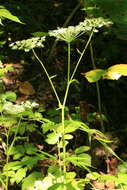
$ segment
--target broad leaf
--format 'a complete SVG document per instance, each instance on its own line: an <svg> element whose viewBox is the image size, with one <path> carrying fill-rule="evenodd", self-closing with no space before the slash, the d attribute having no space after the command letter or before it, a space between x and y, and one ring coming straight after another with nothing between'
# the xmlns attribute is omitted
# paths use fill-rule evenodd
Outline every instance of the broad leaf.
<svg viewBox="0 0 127 190"><path fill-rule="evenodd" d="M56 144L58 142L59 138L60 137L58 133L53 132L53 133L48 134L47 137L46 142L49 144Z"/></svg>
<svg viewBox="0 0 127 190"><path fill-rule="evenodd" d="M36 172L36 171L32 173L27 177L23 180L22 186L22 190L26 190L30 187L33 187L36 181L41 180L42 180L42 177L40 172Z"/></svg>
<svg viewBox="0 0 127 190"><path fill-rule="evenodd" d="M3 6L0 6L0 19L4 19L2 18L6 19L4 18L9 19L16 22L21 23L23 23L17 18L19 17L17 17L12 14L10 14L12 13Z"/></svg>
<svg viewBox="0 0 127 190"><path fill-rule="evenodd" d="M89 82L92 82L90 83L98 81L105 73L106 71L102 69L95 69L88 72L84 73L81 74L85 75L85 76Z"/></svg>
<svg viewBox="0 0 127 190"><path fill-rule="evenodd" d="M75 154L80 154L89 150L91 148L88 146L81 146L75 149Z"/></svg>
<svg viewBox="0 0 127 190"><path fill-rule="evenodd" d="M122 76L127 76L127 64L116 64L118 65L114 65L110 67L109 67L107 71L103 77L104 79L108 79L117 80Z"/></svg>

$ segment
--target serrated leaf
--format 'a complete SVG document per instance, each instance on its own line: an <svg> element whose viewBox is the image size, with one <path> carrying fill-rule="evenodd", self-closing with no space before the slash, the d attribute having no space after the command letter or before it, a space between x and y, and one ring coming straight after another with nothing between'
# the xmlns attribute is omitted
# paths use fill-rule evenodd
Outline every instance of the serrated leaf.
<svg viewBox="0 0 127 190"><path fill-rule="evenodd" d="M24 177L26 176L27 168L21 168L14 174L16 175L13 175L10 181L12 182L10 183L12 183L16 182L17 184L21 182Z"/></svg>
<svg viewBox="0 0 127 190"><path fill-rule="evenodd" d="M27 190L29 186L30 187L33 187L36 181L38 180L42 180L42 177L40 172L36 172L36 171L32 173L27 177L23 180L22 186L22 190Z"/></svg>
<svg viewBox="0 0 127 190"><path fill-rule="evenodd" d="M28 156L26 156L20 161L22 166L26 166L28 169L32 169L34 165L35 166L39 160L42 160L46 158L43 156L30 156L32 157Z"/></svg>
<svg viewBox="0 0 127 190"><path fill-rule="evenodd" d="M10 162L4 166L4 171L13 170L17 170L21 168L22 166L22 165L20 161L16 161L14 162Z"/></svg>
<svg viewBox="0 0 127 190"><path fill-rule="evenodd" d="M49 166L48 171L48 173L52 174L53 176L60 177L61 176L60 167L57 165L51 165L53 166Z"/></svg>
<svg viewBox="0 0 127 190"><path fill-rule="evenodd" d="M88 146L81 146L75 149L75 154L80 154L89 150L90 150L90 147Z"/></svg>
<svg viewBox="0 0 127 190"><path fill-rule="evenodd" d="M105 73L106 71L102 69L95 69L88 72L84 73L81 74L85 76L87 80L91 83L93 82L97 82Z"/></svg>
<svg viewBox="0 0 127 190"><path fill-rule="evenodd" d="M69 157L68 156L65 160L72 163L77 166L82 167L91 166L91 158L89 154L83 153L78 155L73 155Z"/></svg>
<svg viewBox="0 0 127 190"><path fill-rule="evenodd" d="M29 143L25 143L24 146L26 153L30 155L35 154L37 151L38 153L38 150L33 144Z"/></svg>

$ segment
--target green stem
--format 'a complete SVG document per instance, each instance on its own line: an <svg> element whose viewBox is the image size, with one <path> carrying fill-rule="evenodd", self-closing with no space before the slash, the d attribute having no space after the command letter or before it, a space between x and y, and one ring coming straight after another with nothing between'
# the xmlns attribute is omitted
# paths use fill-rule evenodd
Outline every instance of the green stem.
<svg viewBox="0 0 127 190"><path fill-rule="evenodd" d="M70 76L70 43L68 43L68 77L67 81L69 84Z"/></svg>
<svg viewBox="0 0 127 190"><path fill-rule="evenodd" d="M16 139L16 138L20 124L21 120L21 118L20 118L18 123L17 126L14 136L12 143L11 144L9 148L9 142L10 130L8 130L8 132L6 136L7 137L6 144L6 148L7 146L6 151L6 156L7 154L6 160L6 164L10 163L9 162L9 153L11 150L13 146ZM8 184L9 180L8 173L8 166L7 169L6 181L6 185L5 189L8 190Z"/></svg>
<svg viewBox="0 0 127 190"><path fill-rule="evenodd" d="M98 110L100 114L100 118L101 116L102 111L101 104L101 99L100 90L99 83L97 80L96 85L97 94L98 106ZM93 69L97 69L96 68L94 57L93 48L91 42L90 45L90 50L91 58ZM104 132L105 131L104 126L103 119L101 119L100 122L101 126L101 130Z"/></svg>
<svg viewBox="0 0 127 190"><path fill-rule="evenodd" d="M41 65L44 71L45 72L48 79L50 83L55 95L58 102L59 109L60 107L61 109L61 102L59 98L53 83L50 76L49 75L43 63L39 58L35 52L33 48L32 50L34 55Z"/></svg>
<svg viewBox="0 0 127 190"><path fill-rule="evenodd" d="M6 143L6 153L7 155L6 160L6 164L8 164L9 160L8 150L9 148L9 137L10 131L8 129L6 137L7 138ZM7 170L6 179L6 183L5 187L6 185L5 189L8 190L8 183L9 179L8 172L8 167ZM10 129L10 128L9 127L9 129Z"/></svg>
<svg viewBox="0 0 127 190"><path fill-rule="evenodd" d="M87 42L85 47L81 54L77 63L74 70L70 79L70 81L73 79L78 67L85 52L90 42L93 35L93 29L92 31Z"/></svg>
<svg viewBox="0 0 127 190"><path fill-rule="evenodd" d="M80 8L81 4L81 3L80 1L72 11L71 13L67 18L62 27L66 27L75 14L78 9ZM56 39L52 46L48 59L49 60L50 60L53 54L53 52L58 42Z"/></svg>
<svg viewBox="0 0 127 190"><path fill-rule="evenodd" d="M64 179L64 183L66 183L66 160L65 162L66 156L66 151L65 136L65 107L63 106L61 110L61 114L62 118L61 117L62 121L62 142L63 156L63 165Z"/></svg>

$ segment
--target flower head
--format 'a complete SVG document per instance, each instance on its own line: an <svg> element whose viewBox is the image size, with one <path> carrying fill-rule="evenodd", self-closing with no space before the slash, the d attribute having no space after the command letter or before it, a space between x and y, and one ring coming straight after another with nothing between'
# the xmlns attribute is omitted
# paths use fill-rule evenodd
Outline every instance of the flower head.
<svg viewBox="0 0 127 190"><path fill-rule="evenodd" d="M78 25L74 26L70 26L66 28L58 28L55 30L53 30L49 31L49 35L55 37L56 37L56 39L67 42L68 43L72 42L73 41L80 36L85 33L93 30L94 32L98 32L97 28L99 28L105 25L111 24L112 23L108 20L101 17L97 18L87 18L83 21L85 22L80 22Z"/></svg>
<svg viewBox="0 0 127 190"><path fill-rule="evenodd" d="M55 30L49 31L49 35L55 37L59 40L64 41L68 43L69 43L73 41L78 37L84 33L82 29L82 26L80 25L76 25L78 26L70 26L66 28L59 28Z"/></svg>
<svg viewBox="0 0 127 190"><path fill-rule="evenodd" d="M98 18L88 18L84 20L85 21L80 23L80 24L85 30L90 31L93 29L94 32L98 32L97 28L100 28L106 25L112 24L112 22L107 19L102 18L104 17L100 17Z"/></svg>
<svg viewBox="0 0 127 190"><path fill-rule="evenodd" d="M20 41L16 41L16 42L10 44L10 47L15 50L16 49L22 50L20 49L22 49L27 52L36 47L44 47L43 43L45 40L45 36L41 37L35 37Z"/></svg>

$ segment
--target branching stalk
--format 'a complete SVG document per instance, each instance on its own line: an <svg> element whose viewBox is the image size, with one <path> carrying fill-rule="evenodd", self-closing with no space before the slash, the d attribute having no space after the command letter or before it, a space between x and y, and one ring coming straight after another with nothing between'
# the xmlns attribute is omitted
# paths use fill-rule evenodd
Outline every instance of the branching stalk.
<svg viewBox="0 0 127 190"><path fill-rule="evenodd" d="M43 63L37 55L35 51L34 50L33 48L32 50L34 55L41 65L44 71L45 72L50 83L55 95L58 102L59 109L60 107L61 109L61 103L55 88L53 83L45 67Z"/></svg>
<svg viewBox="0 0 127 190"><path fill-rule="evenodd" d="M87 42L85 47L81 54L77 63L74 70L70 79L70 81L73 80L75 74L79 65L84 54L90 42L94 32L93 33L93 29L92 31Z"/></svg>
<svg viewBox="0 0 127 190"><path fill-rule="evenodd" d="M33 49L33 52L35 56L42 66L47 76L52 88L57 99L59 105L59 109L61 109L61 115L62 131L62 138L61 136L62 144L63 161L63 164L61 169L61 155L60 146L60 142L58 142L58 150L59 158L60 170L62 169L63 171L64 175L64 179L63 183L66 184L66 148L65 131L65 108L68 95L69 89L75 74L79 65L86 50L90 42L93 35L93 29L86 44L84 49L81 54L77 63L72 74L72 76L70 72L71 68L71 51L70 53L71 46L69 42L68 45L68 64L67 69L68 67L67 76L67 84L63 101L63 103L61 103L60 99L57 93L53 83L43 63L39 58ZM64 185L63 190L66 190L66 186L65 187Z"/></svg>

